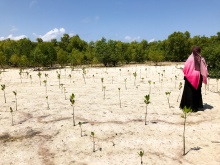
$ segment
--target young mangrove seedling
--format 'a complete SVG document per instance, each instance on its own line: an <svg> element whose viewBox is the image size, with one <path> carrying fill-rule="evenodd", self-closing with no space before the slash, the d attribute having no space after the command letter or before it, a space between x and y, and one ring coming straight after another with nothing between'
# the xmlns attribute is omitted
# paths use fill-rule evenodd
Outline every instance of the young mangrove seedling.
<svg viewBox="0 0 220 165"><path fill-rule="evenodd" d="M95 152L95 141L94 139L95 137L94 138L95 134L94 132L91 132L91 134L93 141L93 152Z"/></svg>
<svg viewBox="0 0 220 165"><path fill-rule="evenodd" d="M180 82L179 87L179 91L180 91L178 96L177 101L178 102L181 92L182 86L182 82Z"/></svg>
<svg viewBox="0 0 220 165"><path fill-rule="evenodd" d="M185 131L186 123L186 119L188 115L189 114L193 111L192 110L191 108L187 108L185 105L183 109L182 108L183 112L183 115L180 117L184 118L184 122L183 135L183 156L186 155L185 148Z"/></svg>
<svg viewBox="0 0 220 165"><path fill-rule="evenodd" d="M50 109L49 105L48 96L46 96L47 104L47 109L49 110Z"/></svg>
<svg viewBox="0 0 220 165"><path fill-rule="evenodd" d="M6 100L5 89L5 84L2 84L1 87L1 89L4 93L4 98L6 104Z"/></svg>
<svg viewBox="0 0 220 165"><path fill-rule="evenodd" d="M177 76L175 74L175 89L176 87Z"/></svg>
<svg viewBox="0 0 220 165"><path fill-rule="evenodd" d="M102 92L103 90L103 86L104 78L101 78L102 86Z"/></svg>
<svg viewBox="0 0 220 165"><path fill-rule="evenodd" d="M81 138L83 136L82 133L82 122L77 123L79 124L81 134Z"/></svg>
<svg viewBox="0 0 220 165"><path fill-rule="evenodd" d="M29 72L27 70L26 73L27 79L29 76Z"/></svg>
<svg viewBox="0 0 220 165"><path fill-rule="evenodd" d="M73 117L73 124L75 127L75 121L74 114L74 110L75 96L73 92L72 95L70 97L70 101L73 108L73 115L72 113Z"/></svg>
<svg viewBox="0 0 220 165"><path fill-rule="evenodd" d="M160 73L158 73L159 77L159 83L160 81Z"/></svg>
<svg viewBox="0 0 220 165"><path fill-rule="evenodd" d="M45 89L47 95L47 80L44 80L43 82L45 85Z"/></svg>
<svg viewBox="0 0 220 165"><path fill-rule="evenodd" d="M10 108L11 117L11 121L12 127L14 125L13 116L13 110L11 106Z"/></svg>
<svg viewBox="0 0 220 165"><path fill-rule="evenodd" d="M104 96L104 100L105 98L105 96L106 86L103 86Z"/></svg>
<svg viewBox="0 0 220 165"><path fill-rule="evenodd" d="M210 78L211 77L208 77L207 88L207 90L209 90Z"/></svg>
<svg viewBox="0 0 220 165"><path fill-rule="evenodd" d="M16 112L17 110L17 93L18 92L14 91L13 92L15 96L16 108Z"/></svg>
<svg viewBox="0 0 220 165"><path fill-rule="evenodd" d="M48 76L49 78L48 74L45 73L45 76L47 82Z"/></svg>
<svg viewBox="0 0 220 165"><path fill-rule="evenodd" d="M71 82L71 77L72 77L70 73L69 76L68 76L70 80L70 84Z"/></svg>
<svg viewBox="0 0 220 165"><path fill-rule="evenodd" d="M64 92L65 100L67 100L66 95L66 87L63 88Z"/></svg>
<svg viewBox="0 0 220 165"><path fill-rule="evenodd" d="M120 88L118 88L119 92L119 99L120 109L121 107L121 101L120 92Z"/></svg>
<svg viewBox="0 0 220 165"><path fill-rule="evenodd" d="M134 71L133 75L135 79L134 80L134 86L136 86L136 81L137 73L135 72Z"/></svg>
<svg viewBox="0 0 220 165"><path fill-rule="evenodd" d="M219 78L216 78L217 86L217 93L218 91L218 84Z"/></svg>
<svg viewBox="0 0 220 165"><path fill-rule="evenodd" d="M147 68L145 68L146 74L146 79L147 77Z"/></svg>
<svg viewBox="0 0 220 165"><path fill-rule="evenodd" d="M61 77L59 72L57 75L57 77L59 81L59 89L60 87L60 81Z"/></svg>
<svg viewBox="0 0 220 165"><path fill-rule="evenodd" d="M32 75L28 76L30 77L31 83L32 85Z"/></svg>
<svg viewBox="0 0 220 165"><path fill-rule="evenodd" d="M40 71L39 71L37 75L38 75L40 82L40 87L41 85L41 75L42 75Z"/></svg>
<svg viewBox="0 0 220 165"><path fill-rule="evenodd" d="M149 95L151 92L151 80L148 81L149 87Z"/></svg>
<svg viewBox="0 0 220 165"><path fill-rule="evenodd" d="M21 82L22 84L22 69L20 69L19 72Z"/></svg>
<svg viewBox="0 0 220 165"><path fill-rule="evenodd" d="M83 71L83 75L84 83L86 84L85 78L86 74L86 70L84 66L82 69Z"/></svg>
<svg viewBox="0 0 220 165"><path fill-rule="evenodd" d="M127 83L127 78L124 79L125 84L125 88L127 91L126 81Z"/></svg>
<svg viewBox="0 0 220 165"><path fill-rule="evenodd" d="M141 160L141 165L143 164L143 162L142 158L144 154L144 151L141 151L137 154L140 156Z"/></svg>
<svg viewBox="0 0 220 165"><path fill-rule="evenodd" d="M147 107L149 103L150 105L150 94L147 95L143 97L145 98L144 101L145 105L146 103L146 107L145 120L145 125L147 125Z"/></svg>
<svg viewBox="0 0 220 165"><path fill-rule="evenodd" d="M169 106L169 108L171 108L170 104L169 99L171 92L165 92L165 94L166 94Z"/></svg>
<svg viewBox="0 0 220 165"><path fill-rule="evenodd" d="M164 76L165 79L165 70L163 70Z"/></svg>

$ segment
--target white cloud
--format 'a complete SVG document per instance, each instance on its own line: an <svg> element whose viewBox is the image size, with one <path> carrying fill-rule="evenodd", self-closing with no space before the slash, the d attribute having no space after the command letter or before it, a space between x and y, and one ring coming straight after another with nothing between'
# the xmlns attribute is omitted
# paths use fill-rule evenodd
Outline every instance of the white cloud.
<svg viewBox="0 0 220 165"><path fill-rule="evenodd" d="M53 28L55 29L51 30L44 35L43 36L41 35L37 36L40 38L44 41L51 41L51 39L57 39L61 37L65 33L65 29L63 28L59 28L61 29ZM34 33L32 34L36 36L36 34Z"/></svg>
<svg viewBox="0 0 220 165"><path fill-rule="evenodd" d="M125 40L126 40L130 42L132 41L136 41L140 40L140 36L135 37L127 36L126 35Z"/></svg>
<svg viewBox="0 0 220 165"><path fill-rule="evenodd" d="M156 40L153 38L149 40L149 44L151 42L154 42Z"/></svg>
<svg viewBox="0 0 220 165"><path fill-rule="evenodd" d="M11 34L7 37L0 37L0 40L10 39L13 40L19 40L25 38L27 38L27 36L23 35L18 36L14 36Z"/></svg>

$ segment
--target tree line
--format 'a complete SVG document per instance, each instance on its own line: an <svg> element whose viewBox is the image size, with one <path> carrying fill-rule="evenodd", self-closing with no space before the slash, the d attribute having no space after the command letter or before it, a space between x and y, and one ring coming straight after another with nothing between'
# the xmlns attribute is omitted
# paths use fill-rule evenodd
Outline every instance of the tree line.
<svg viewBox="0 0 220 165"><path fill-rule="evenodd" d="M108 40L105 38L95 41L87 42L83 40L77 35L71 37L67 34L65 34L60 38L60 42L53 38L50 42L44 42L41 38L37 38L35 42L31 41L27 37L16 41L8 39L0 41L0 67L3 68L7 66L20 67L52 67L58 64L62 67L68 65L72 66L102 64L105 66L115 66L123 64L136 63L143 63L147 61L152 61L157 65L158 63L163 61L182 62L186 60L191 53L193 46L200 46L202 50L201 53L205 58L208 65L210 74L214 77L220 77L220 31L215 35L210 37L198 36L191 37L189 31L183 32L175 32L169 35L167 39L160 41L149 42L146 40L129 42L125 42L113 40Z"/></svg>

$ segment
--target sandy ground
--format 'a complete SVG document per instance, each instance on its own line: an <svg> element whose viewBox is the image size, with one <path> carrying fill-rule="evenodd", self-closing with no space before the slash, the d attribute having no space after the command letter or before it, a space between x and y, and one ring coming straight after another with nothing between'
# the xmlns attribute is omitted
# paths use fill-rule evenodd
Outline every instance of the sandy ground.
<svg viewBox="0 0 220 165"><path fill-rule="evenodd" d="M183 151L183 118L181 118L182 111L179 108L180 96L177 102L179 94L183 91L178 88L180 82L184 83L183 78L183 74L181 69L182 65L173 64L168 66L133 65L113 68L95 67L86 69L85 81L84 82L82 69L74 69L72 72L70 68L46 71L42 71L41 80L38 76L38 71L34 71L30 69L24 70L20 78L19 69L8 69L0 74L0 85L5 84L5 90L0 92L0 165L132 165L141 164L141 159L138 153L144 150L143 160L143 164L154 165L176 165L180 164L189 165L220 165L220 96L216 79L210 79L208 86L203 85L202 94L203 94L204 110L196 113L192 113L187 119L186 132L186 155L182 157ZM147 107L147 125L145 125L145 118L146 106L144 102L144 96L150 93L150 103ZM69 98L73 92L75 95L75 103L72 108ZM93 152L93 140L91 136L92 131L95 135L95 152ZM169 99L170 107L165 92L171 92ZM73 126L73 107L74 110L76 126ZM16 100L13 91L17 91L17 112L16 109ZM60 80L61 86L59 86L58 72L61 75ZM78 122L82 122L82 138L80 126ZM47 90L43 81L47 79ZM133 74L135 71L137 74L136 81ZM10 106L14 112L10 114ZM4 91L6 98L6 104L4 98ZM48 105L46 97L48 95ZM12 123L12 114L13 116L13 126ZM48 73L48 77L44 76ZM103 77L103 84L101 80Z"/></svg>

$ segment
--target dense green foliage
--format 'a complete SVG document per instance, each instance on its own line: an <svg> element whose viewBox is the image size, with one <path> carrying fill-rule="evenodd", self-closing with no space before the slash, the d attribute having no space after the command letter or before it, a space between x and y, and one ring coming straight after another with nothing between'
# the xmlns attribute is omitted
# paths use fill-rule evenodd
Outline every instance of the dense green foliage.
<svg viewBox="0 0 220 165"><path fill-rule="evenodd" d="M8 39L6 40L0 41L0 67L3 68L6 66L23 67L51 67L55 64L59 64L61 66L69 65L73 66L87 64L102 64L106 66L116 66L121 64L138 63L143 63L146 61L153 61L156 65L162 61L177 61L175 62L185 61L191 53L192 47L197 45L201 47L202 51L201 53L205 58L209 67L210 74L213 76L220 76L219 69L220 71L220 32L218 32L216 36L207 37L203 36L197 36L191 37L189 32L174 32L173 34L169 35L167 39L162 41L147 42L145 39L140 42L134 41L130 43L112 40L107 40L103 37L102 39L95 42L92 41L88 43L84 41L77 35L71 37L67 34L64 34L59 41L53 39L49 42L43 42L42 38L37 38L35 43L26 38L16 41Z"/></svg>

